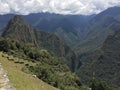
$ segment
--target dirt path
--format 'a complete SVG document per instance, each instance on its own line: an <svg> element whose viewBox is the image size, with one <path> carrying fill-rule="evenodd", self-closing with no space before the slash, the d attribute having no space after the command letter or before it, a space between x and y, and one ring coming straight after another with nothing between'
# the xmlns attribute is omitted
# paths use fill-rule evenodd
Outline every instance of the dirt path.
<svg viewBox="0 0 120 90"><path fill-rule="evenodd" d="M0 62L0 90L16 90L12 85L9 80L7 74L3 68Z"/></svg>

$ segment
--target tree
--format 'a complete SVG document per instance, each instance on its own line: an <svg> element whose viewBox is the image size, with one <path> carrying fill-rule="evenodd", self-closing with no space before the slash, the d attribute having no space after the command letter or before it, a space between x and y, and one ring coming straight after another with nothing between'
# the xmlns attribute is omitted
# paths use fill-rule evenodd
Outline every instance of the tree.
<svg viewBox="0 0 120 90"><path fill-rule="evenodd" d="M0 50L6 52L8 52L10 48L10 44L7 40L4 40L0 41Z"/></svg>
<svg viewBox="0 0 120 90"><path fill-rule="evenodd" d="M94 78L94 79L91 80L90 84L90 88L93 90L110 90L110 88L107 84L106 82L98 80Z"/></svg>

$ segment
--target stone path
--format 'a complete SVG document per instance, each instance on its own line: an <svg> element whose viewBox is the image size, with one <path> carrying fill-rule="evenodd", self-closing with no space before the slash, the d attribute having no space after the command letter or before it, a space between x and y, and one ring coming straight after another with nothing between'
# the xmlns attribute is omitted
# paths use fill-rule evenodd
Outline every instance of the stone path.
<svg viewBox="0 0 120 90"><path fill-rule="evenodd" d="M0 90L16 90L12 85L9 80L7 74L3 68L0 62Z"/></svg>

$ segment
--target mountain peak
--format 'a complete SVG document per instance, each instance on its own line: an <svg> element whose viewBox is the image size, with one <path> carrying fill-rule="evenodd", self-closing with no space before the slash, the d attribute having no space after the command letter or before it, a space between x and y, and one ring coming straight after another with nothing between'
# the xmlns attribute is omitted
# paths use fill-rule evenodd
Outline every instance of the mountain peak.
<svg viewBox="0 0 120 90"><path fill-rule="evenodd" d="M74 71L76 67L71 64L76 62L73 60L77 60L76 57L76 56L72 50L65 44L64 43L64 42L55 35L51 33L46 32L32 28L32 26L31 26L24 20L23 20L21 16L14 16L16 17L12 17L14 18L10 20L6 28L4 29L6 30L2 33L2 37L6 38L10 38L11 39L19 42L24 44L31 45L33 47L37 47L38 49L41 48L46 49L53 54L54 54L59 57L64 57L64 55L66 59L64 59L67 63L68 61L71 63L68 63L72 71Z"/></svg>
<svg viewBox="0 0 120 90"><path fill-rule="evenodd" d="M18 15L15 15L13 19L22 19L22 16Z"/></svg>
<svg viewBox="0 0 120 90"><path fill-rule="evenodd" d="M5 29L5 30L2 35L4 37L15 39L18 41L22 42L35 43L34 29L21 17L21 16L17 15L13 17L9 22L6 28Z"/></svg>
<svg viewBox="0 0 120 90"><path fill-rule="evenodd" d="M25 22L22 17L23 16L17 15L16 15L9 21L9 25L11 23L12 24L13 23L17 23L15 22L21 23Z"/></svg>
<svg viewBox="0 0 120 90"><path fill-rule="evenodd" d="M114 7L112 7L107 9L99 14L97 14L102 16L105 15L119 15L120 13L120 7L118 6Z"/></svg>

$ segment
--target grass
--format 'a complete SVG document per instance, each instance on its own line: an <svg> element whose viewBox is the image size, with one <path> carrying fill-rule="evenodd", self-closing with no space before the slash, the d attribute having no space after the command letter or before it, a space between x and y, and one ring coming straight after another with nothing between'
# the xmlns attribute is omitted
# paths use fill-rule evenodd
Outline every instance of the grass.
<svg viewBox="0 0 120 90"><path fill-rule="evenodd" d="M59 90L45 83L41 80L37 78L31 76L33 75L25 73L22 71L21 72L22 67L26 64L34 65L34 63L30 62L29 62L26 60L24 60L20 59L20 63L21 62L25 62L22 64L16 63L14 62L19 60L18 58L14 58L13 56L9 56L6 54L2 54L4 53L0 52L0 62L5 70L6 70L9 78L14 87L18 90ZM8 58L12 58L14 60L8 60Z"/></svg>

